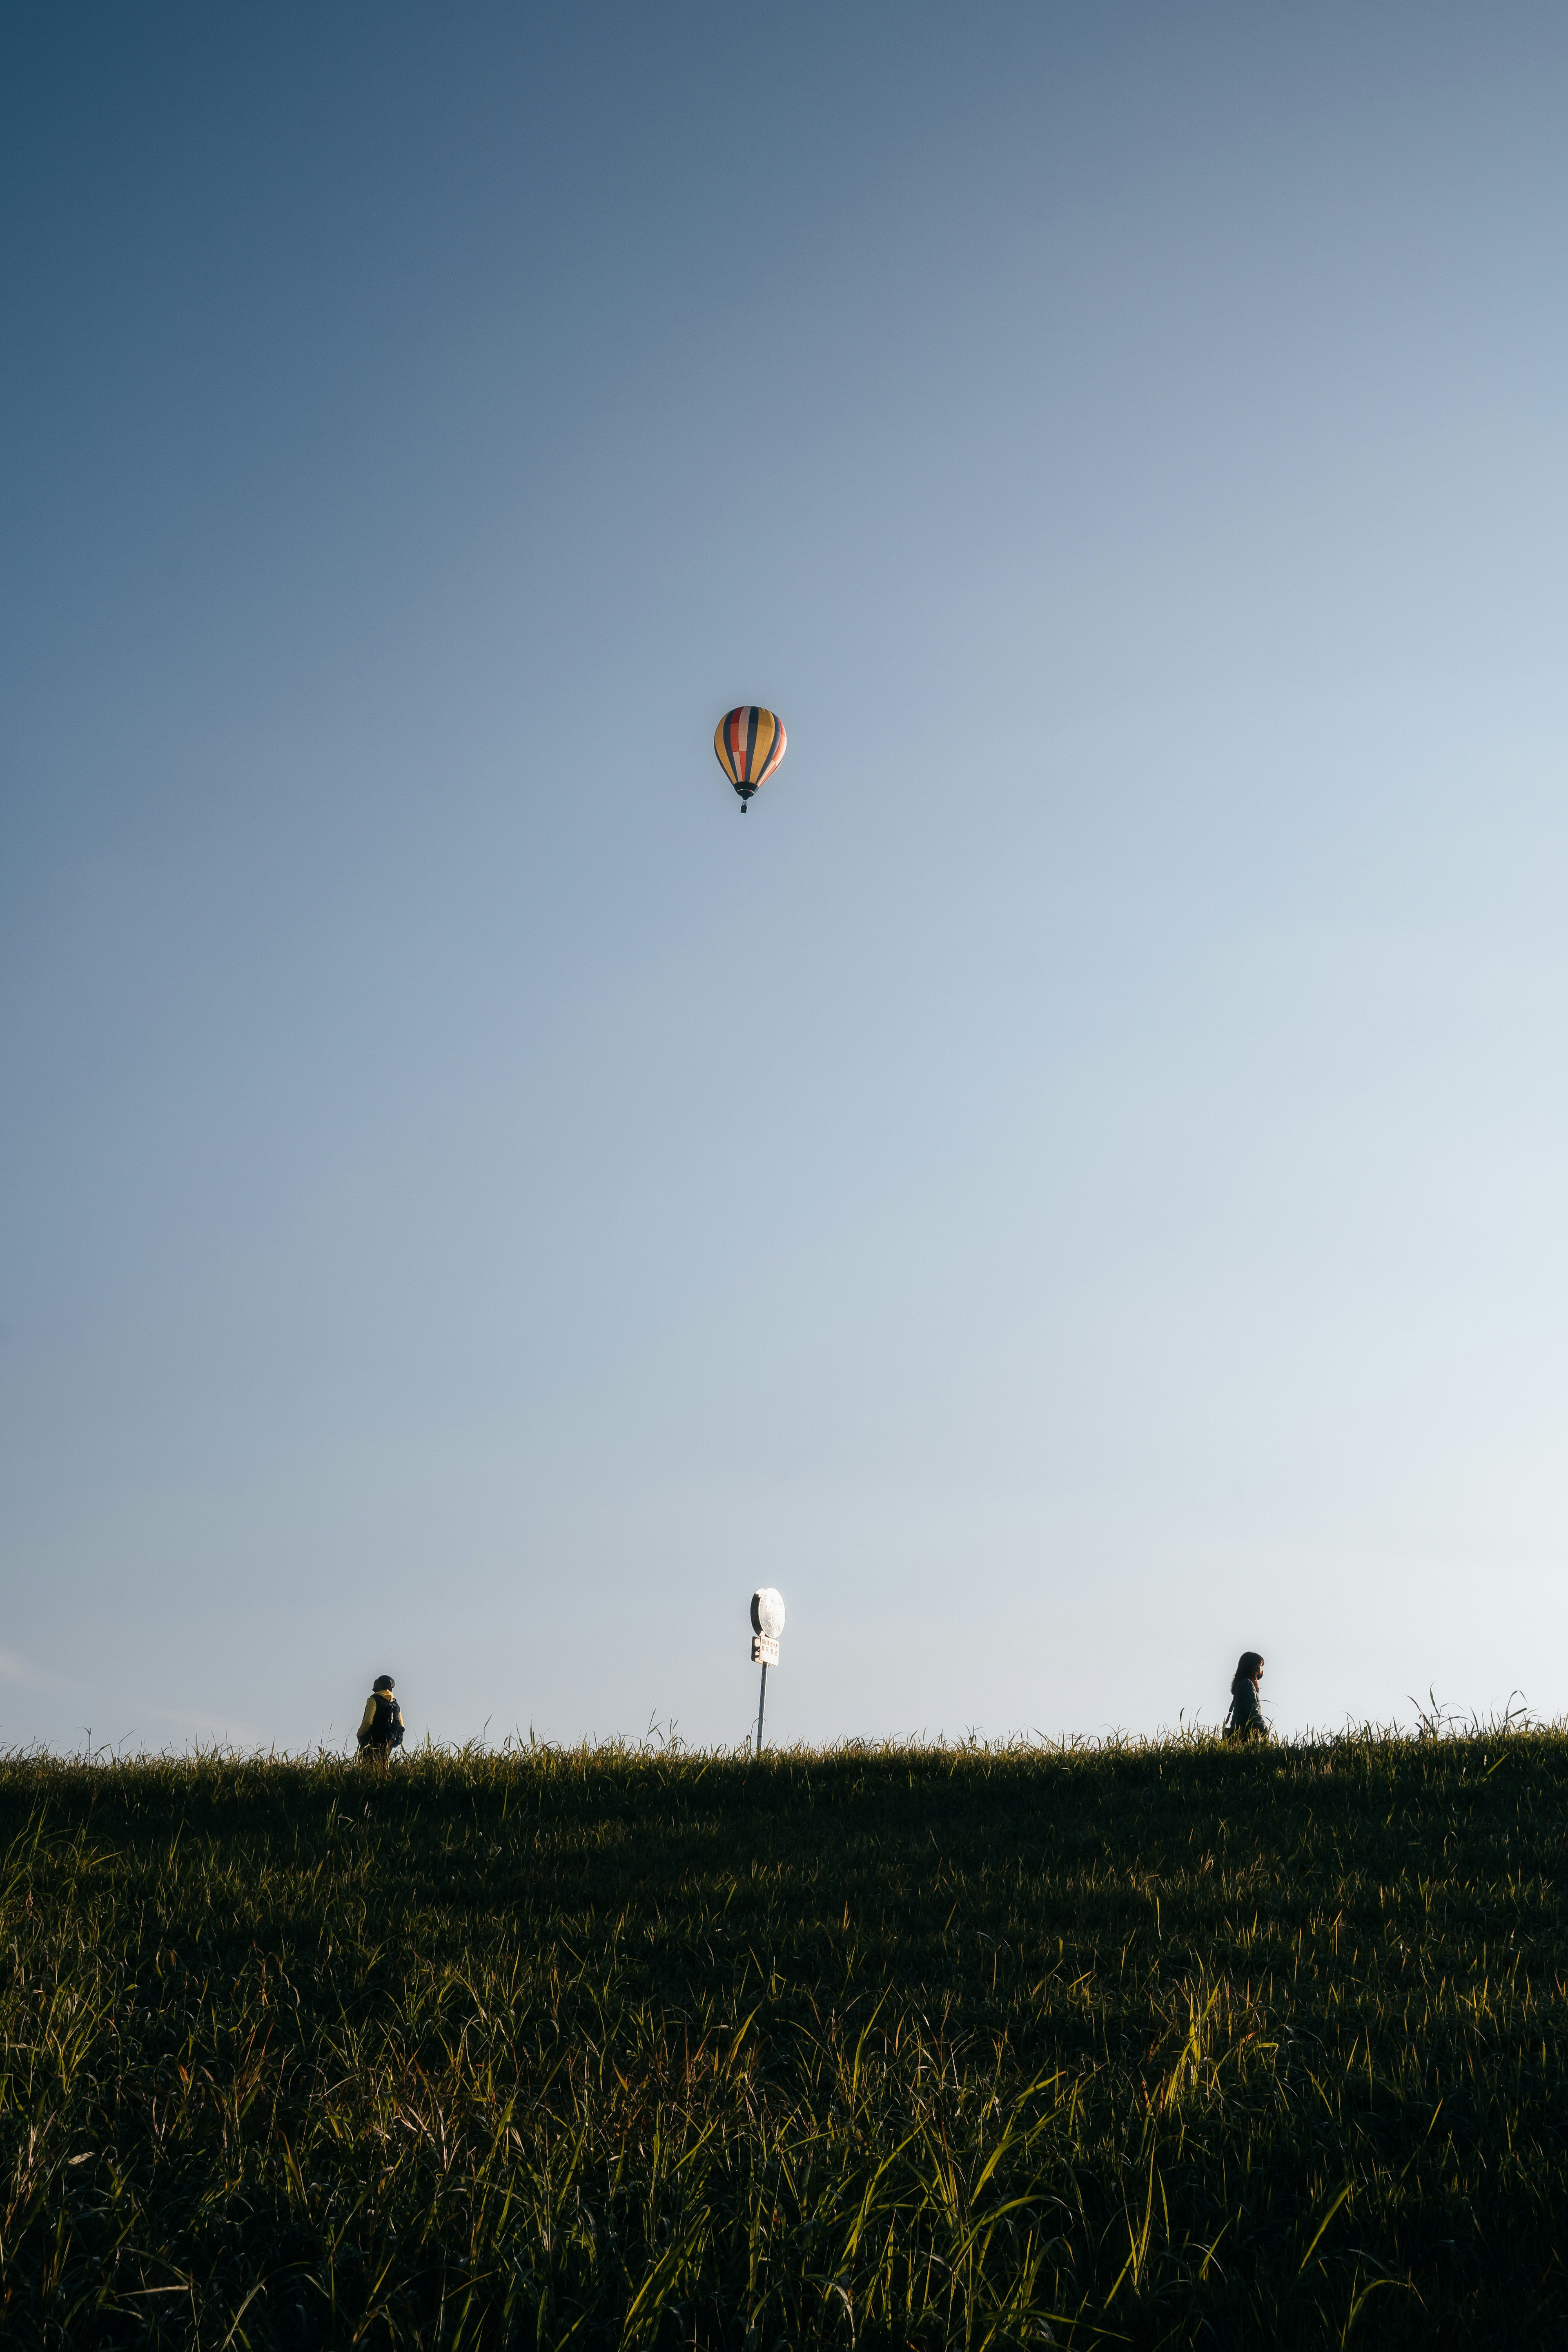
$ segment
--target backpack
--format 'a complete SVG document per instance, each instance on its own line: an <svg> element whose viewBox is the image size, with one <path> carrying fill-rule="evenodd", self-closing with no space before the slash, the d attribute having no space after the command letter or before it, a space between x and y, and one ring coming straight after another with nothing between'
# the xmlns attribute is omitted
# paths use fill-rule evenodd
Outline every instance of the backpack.
<svg viewBox="0 0 1568 2352"><path fill-rule="evenodd" d="M374 1719L369 1728L359 1736L359 1745L364 1748L390 1748L403 1744L405 1728L400 1707L394 1695L375 1691L372 1696L374 1707Z"/></svg>

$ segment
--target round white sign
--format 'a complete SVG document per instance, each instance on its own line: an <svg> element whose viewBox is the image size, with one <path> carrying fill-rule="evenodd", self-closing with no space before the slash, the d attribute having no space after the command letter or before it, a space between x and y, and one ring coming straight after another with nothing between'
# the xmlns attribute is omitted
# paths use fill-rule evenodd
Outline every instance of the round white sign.
<svg viewBox="0 0 1568 2352"><path fill-rule="evenodd" d="M785 1620L784 1605L781 1595L775 1588L759 1588L752 1595L751 1605L751 1620L754 1633L766 1639L776 1640L782 1633Z"/></svg>

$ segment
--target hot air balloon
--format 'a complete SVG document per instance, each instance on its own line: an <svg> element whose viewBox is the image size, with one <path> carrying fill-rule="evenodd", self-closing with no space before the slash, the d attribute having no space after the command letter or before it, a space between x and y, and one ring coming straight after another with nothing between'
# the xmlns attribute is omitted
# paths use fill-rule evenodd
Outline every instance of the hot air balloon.
<svg viewBox="0 0 1568 2352"><path fill-rule="evenodd" d="M741 799L742 814L745 813L751 795L778 768L786 749L786 733L783 722L771 711L756 706L739 706L727 713L715 730L714 746L719 761Z"/></svg>

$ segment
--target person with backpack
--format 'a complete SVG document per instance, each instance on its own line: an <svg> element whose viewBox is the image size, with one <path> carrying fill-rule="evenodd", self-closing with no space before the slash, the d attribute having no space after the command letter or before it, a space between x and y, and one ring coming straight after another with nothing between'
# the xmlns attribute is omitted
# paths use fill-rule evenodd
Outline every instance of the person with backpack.
<svg viewBox="0 0 1568 2352"><path fill-rule="evenodd" d="M1260 1653L1247 1652L1241 1654L1231 1686L1231 1706L1224 1728L1225 1738L1245 1739L1254 1736L1268 1738L1268 1727L1261 1714L1258 1686L1265 1662Z"/></svg>
<svg viewBox="0 0 1568 2352"><path fill-rule="evenodd" d="M361 1758L384 1767L392 1748L402 1745L405 1731L404 1719L395 1695L393 1676L385 1675L376 1677L356 1736Z"/></svg>

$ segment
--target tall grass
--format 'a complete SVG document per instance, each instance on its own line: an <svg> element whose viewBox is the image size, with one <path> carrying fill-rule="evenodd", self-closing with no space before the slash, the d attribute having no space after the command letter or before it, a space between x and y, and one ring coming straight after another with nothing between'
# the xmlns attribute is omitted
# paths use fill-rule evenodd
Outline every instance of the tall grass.
<svg viewBox="0 0 1568 2352"><path fill-rule="evenodd" d="M334 1761L0 1762L0 2333L14 2347L621 2346L1558 2345L1568 2324L1563 1854L1568 1738L1500 1726L1484 1736L1351 1738L1238 1752L1201 1740L1055 1753L847 1749L742 1759L605 1751L415 1757L379 1775Z"/></svg>

